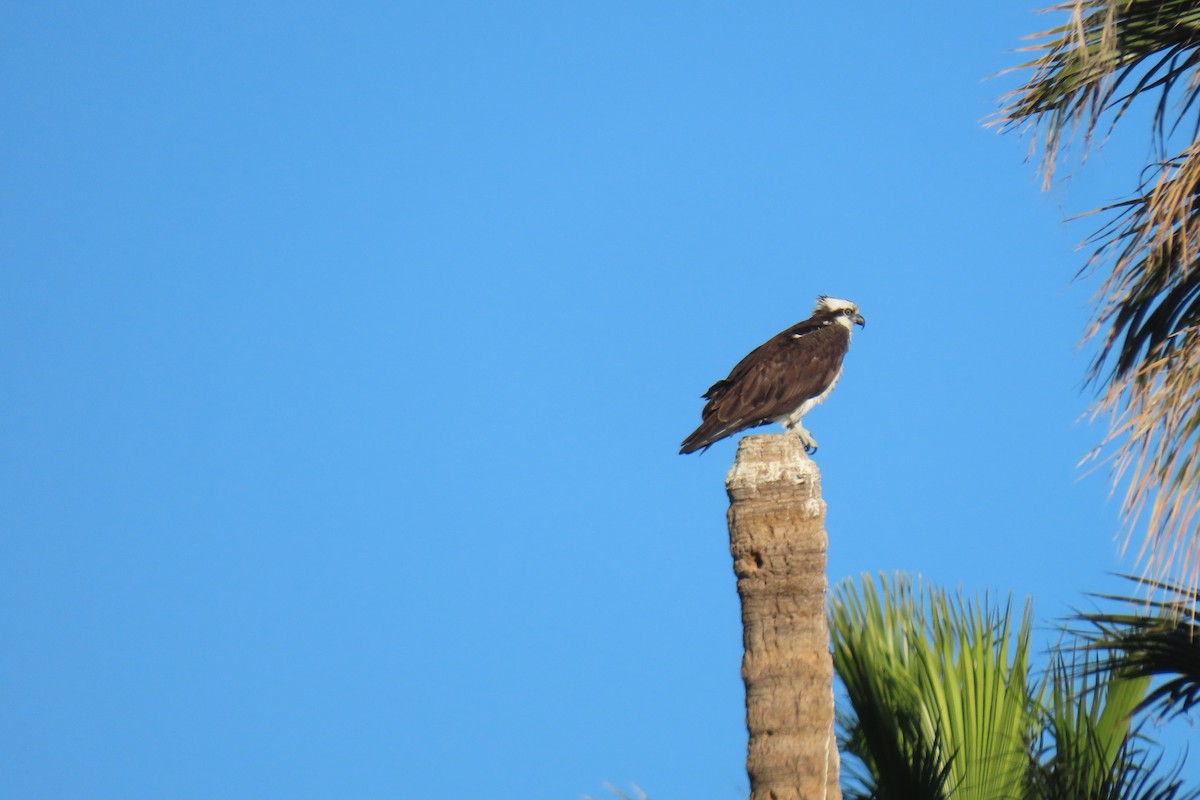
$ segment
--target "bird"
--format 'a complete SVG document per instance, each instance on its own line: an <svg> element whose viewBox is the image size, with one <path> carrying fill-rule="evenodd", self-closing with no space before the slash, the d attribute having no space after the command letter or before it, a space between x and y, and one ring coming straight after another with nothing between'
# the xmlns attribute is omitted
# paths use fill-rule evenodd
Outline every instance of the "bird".
<svg viewBox="0 0 1200 800"><path fill-rule="evenodd" d="M715 442L744 430L776 422L798 436L807 454L812 455L817 451L817 442L801 423L803 415L826 399L840 378L844 358L849 348L854 324L865 328L865 320L856 303L823 295L818 298L811 316L779 333L752 351L736 365L725 379L717 381L702 397L708 401L702 411L702 422L681 444L680 455L705 450Z"/></svg>

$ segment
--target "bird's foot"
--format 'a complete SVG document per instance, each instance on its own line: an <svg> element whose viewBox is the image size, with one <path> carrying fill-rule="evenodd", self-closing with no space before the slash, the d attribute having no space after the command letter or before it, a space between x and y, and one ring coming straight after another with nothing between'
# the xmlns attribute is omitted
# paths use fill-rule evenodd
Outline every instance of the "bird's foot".
<svg viewBox="0 0 1200 800"><path fill-rule="evenodd" d="M800 440L806 454L810 456L815 454L818 449L818 445L814 437L804 428L797 424L790 429Z"/></svg>

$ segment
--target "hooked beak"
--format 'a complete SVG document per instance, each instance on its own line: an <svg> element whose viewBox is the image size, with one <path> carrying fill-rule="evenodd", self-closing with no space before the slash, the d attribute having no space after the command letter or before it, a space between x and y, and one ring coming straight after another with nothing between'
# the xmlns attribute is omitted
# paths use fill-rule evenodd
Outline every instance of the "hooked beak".
<svg viewBox="0 0 1200 800"><path fill-rule="evenodd" d="M865 321L864 317L860 314L855 314L854 318L854 322L860 326L865 328Z"/></svg>

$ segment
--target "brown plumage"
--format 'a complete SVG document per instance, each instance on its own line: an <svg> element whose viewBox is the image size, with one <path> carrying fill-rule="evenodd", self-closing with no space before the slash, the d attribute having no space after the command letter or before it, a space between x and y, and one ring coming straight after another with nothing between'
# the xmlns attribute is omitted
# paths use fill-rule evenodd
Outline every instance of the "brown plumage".
<svg viewBox="0 0 1200 800"><path fill-rule="evenodd" d="M776 335L743 358L726 378L715 383L703 396L708 401L702 412L702 424L682 442L680 453L685 454L706 448L721 439L744 430L778 421L800 436L808 452L816 452L816 442L800 423L802 416L813 406L825 399L840 376L843 359L849 347L853 324L866 325L856 305L847 301L821 296L811 317Z"/></svg>

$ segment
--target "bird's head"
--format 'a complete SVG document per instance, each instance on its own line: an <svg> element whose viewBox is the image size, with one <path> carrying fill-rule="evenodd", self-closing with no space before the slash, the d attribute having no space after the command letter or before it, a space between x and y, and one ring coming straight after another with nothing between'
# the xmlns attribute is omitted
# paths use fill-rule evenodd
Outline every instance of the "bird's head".
<svg viewBox="0 0 1200 800"><path fill-rule="evenodd" d="M856 304L852 302L827 296L820 296L813 314L834 318L832 319L850 328L855 324L865 327L865 320Z"/></svg>

